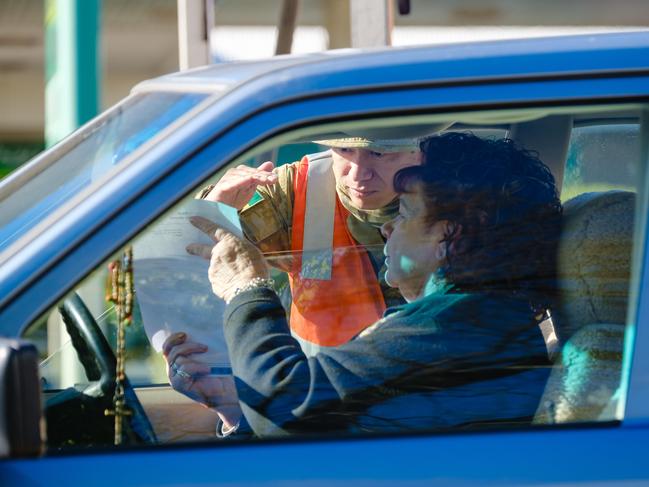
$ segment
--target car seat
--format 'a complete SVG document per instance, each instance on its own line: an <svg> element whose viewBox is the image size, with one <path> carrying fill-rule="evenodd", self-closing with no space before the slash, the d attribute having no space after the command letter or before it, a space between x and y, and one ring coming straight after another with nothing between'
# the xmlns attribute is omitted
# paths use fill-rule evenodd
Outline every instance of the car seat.
<svg viewBox="0 0 649 487"><path fill-rule="evenodd" d="M620 383L623 342L626 320L631 263L635 201L635 194L627 191L610 191L601 193L585 193L566 202L558 253L558 276L559 296L558 303L553 312L553 321L559 341L560 351L554 360L554 366L533 422L540 424L615 419L615 395Z"/></svg>

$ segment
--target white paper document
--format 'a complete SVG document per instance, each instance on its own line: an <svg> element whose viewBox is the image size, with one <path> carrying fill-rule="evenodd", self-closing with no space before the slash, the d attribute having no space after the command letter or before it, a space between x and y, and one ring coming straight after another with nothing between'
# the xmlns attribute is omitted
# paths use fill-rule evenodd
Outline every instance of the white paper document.
<svg viewBox="0 0 649 487"><path fill-rule="evenodd" d="M186 332L189 340L207 345L207 352L200 355L200 359L210 366L213 374L222 375L231 373L230 364L222 328L222 322L225 303L213 294L208 277L209 260L188 254L186 248L188 244L195 243L214 245L214 241L207 235L192 225L189 219L193 216L201 216L216 223L239 237L243 238L237 210L224 204L201 200L191 199L179 205L146 230L133 244L133 254L134 282L137 301L140 307L146 333L154 349L160 353L164 340L174 332Z"/></svg>

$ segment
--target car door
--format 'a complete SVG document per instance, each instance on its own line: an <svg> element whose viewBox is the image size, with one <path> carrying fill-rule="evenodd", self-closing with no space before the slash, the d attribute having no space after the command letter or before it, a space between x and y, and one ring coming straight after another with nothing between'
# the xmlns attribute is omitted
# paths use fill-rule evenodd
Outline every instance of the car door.
<svg viewBox="0 0 649 487"><path fill-rule="evenodd" d="M94 215L101 222L32 284L22 290L3 311L8 319L34 323L88 274L101 268L165 210L215 179L224 165L241 163L287 144L307 141L333 130L449 122L452 130L512 135L552 161L548 163L562 180L566 206L570 195L615 190L635 194L627 264L622 283L622 319L618 324L623 344L616 360L619 383L605 398L607 409L585 419L542 420L544 424L512 429L497 426L479 431L438 431L429 429L362 435L322 435L303 438L193 442L121 449L81 448L33 459L2 460L0 473L3 484L81 483L137 485L288 484L321 483L345 485L355 481L374 484L563 485L582 483L641 485L649 476L641 457L647 438L647 393L646 332L647 296L643 284L646 280L646 136L647 73L620 69L612 72L543 74L489 78L476 75L455 83L392 84L389 89L351 90L295 99L265 108L219 133L219 137L183 156L153 177L143 169L130 179L118 175L102 203L115 205ZM540 132L524 138L525 125L545 119L555 120L565 142L564 159L550 150L558 139ZM596 127L605 135L585 143L583 127ZM617 246L596 249L593 259L609 260ZM575 329L561 337L563 347L569 342ZM599 155L601 160L591 168L592 156ZM568 260L578 260L582 254L569 254ZM597 314L590 325L603 324ZM609 268L602 271L605 289ZM614 300L605 293L604 307ZM542 58L550 67L552 57Z"/></svg>

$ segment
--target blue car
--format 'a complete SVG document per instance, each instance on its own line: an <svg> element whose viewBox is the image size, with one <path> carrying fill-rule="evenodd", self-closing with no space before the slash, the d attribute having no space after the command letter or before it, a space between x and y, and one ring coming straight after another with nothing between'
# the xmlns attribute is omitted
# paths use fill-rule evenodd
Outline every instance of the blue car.
<svg viewBox="0 0 649 487"><path fill-rule="evenodd" d="M649 485L649 275L647 245L649 201L649 32L630 32L436 46L336 52L207 66L142 82L123 100L0 182L0 486L269 485ZM554 175L563 205L562 228L558 246L558 296L556 306L541 324L551 370L535 412L527 421L487 421L479 425L423 426L325 431L281 436L251 432L223 436L217 412L172 389L156 332L168 334L206 314L219 331L222 309L211 293L206 263L196 256L178 255L153 271L145 257L167 256L172 239L185 236L175 225L184 208L234 166L254 168L269 160L279 167L329 149L319 141L372 132L385 140L395 133L422 136L439 131L469 133L488 139L508 138L541 158ZM285 252L267 253L279 297L290 308L291 293L284 267L297 251L288 247ZM399 404L405 417L420 414L405 395ZM451 412L439 404L439 424Z"/></svg>

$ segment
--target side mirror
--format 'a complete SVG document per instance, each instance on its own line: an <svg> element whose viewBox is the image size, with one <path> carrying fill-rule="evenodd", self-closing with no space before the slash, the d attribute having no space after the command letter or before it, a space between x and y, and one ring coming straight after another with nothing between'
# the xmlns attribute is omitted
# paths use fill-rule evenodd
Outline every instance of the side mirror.
<svg viewBox="0 0 649 487"><path fill-rule="evenodd" d="M31 344L25 341L14 339L0 338L0 458L35 456L40 454L42 450L41 429L42 413L38 372L38 354L36 348Z"/></svg>

